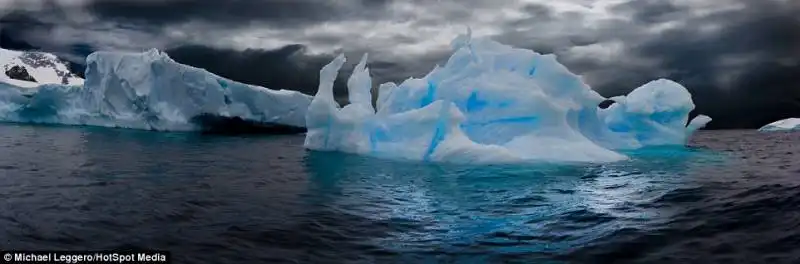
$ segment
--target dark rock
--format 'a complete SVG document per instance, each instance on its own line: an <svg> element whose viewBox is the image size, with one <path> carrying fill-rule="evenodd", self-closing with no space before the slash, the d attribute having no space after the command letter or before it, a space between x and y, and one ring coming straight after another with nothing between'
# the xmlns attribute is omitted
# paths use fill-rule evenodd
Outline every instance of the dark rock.
<svg viewBox="0 0 800 264"><path fill-rule="evenodd" d="M613 100L607 99L606 99L598 105L600 109L605 109L609 107L615 103Z"/></svg>
<svg viewBox="0 0 800 264"><path fill-rule="evenodd" d="M28 81L33 82L37 82L33 77L29 75L29 74L25 68L21 66L16 65L5 71L5 73L9 78L17 80Z"/></svg>

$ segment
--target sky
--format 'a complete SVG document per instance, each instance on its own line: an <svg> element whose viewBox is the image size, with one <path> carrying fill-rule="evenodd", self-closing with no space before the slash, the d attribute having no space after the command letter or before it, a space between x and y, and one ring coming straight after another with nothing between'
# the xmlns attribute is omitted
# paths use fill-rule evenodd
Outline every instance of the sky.
<svg viewBox="0 0 800 264"><path fill-rule="evenodd" d="M165 51L176 61L205 69L230 79L277 89L293 89L313 95L317 89L319 69L340 52L348 55L350 67L365 53L369 53L369 65L375 84L422 76L449 57L449 42L470 27L474 36L491 38L505 44L558 55L557 59L606 97L623 94L653 79L668 78L683 84L693 95L698 112L712 116L711 128L756 128L775 120L800 116L800 14L800 1L790 0L406 0L0 0L0 48L49 51L79 65L90 52L100 50L138 51L155 48ZM347 96L341 80L336 87L337 97ZM349 74L346 67L340 77L345 79Z"/></svg>

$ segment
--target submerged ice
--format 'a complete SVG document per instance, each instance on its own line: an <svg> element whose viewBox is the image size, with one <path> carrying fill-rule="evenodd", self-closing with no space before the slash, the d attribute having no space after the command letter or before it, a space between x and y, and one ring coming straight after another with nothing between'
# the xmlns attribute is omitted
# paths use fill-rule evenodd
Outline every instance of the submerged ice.
<svg viewBox="0 0 800 264"><path fill-rule="evenodd" d="M206 117L237 118L247 122L283 125L291 127L304 127L306 110L311 101L311 97L295 91L276 90L235 82L213 74L205 70L177 63L165 54L156 49L141 53L95 52L87 57L86 79L82 85L45 84L32 89L23 89L7 83L0 83L0 120L14 122L86 125L168 131L188 131L201 129L198 118Z"/></svg>
<svg viewBox="0 0 800 264"><path fill-rule="evenodd" d="M628 159L620 150L662 145L684 145L692 133L710 121L709 117L701 115L687 123L689 114L694 108L690 93L680 84L664 79L652 81L623 96L612 97L614 104L604 109L597 107L605 98L589 87L576 75L559 63L554 55L544 55L528 50L515 48L487 39L474 39L468 34L457 37L451 44L454 52L444 66L435 68L424 78L410 78L399 85L386 83L379 86L376 107L372 106L371 85L372 81L366 66L367 56L363 57L348 80L349 104L341 108L333 99L333 82L346 59L341 54L321 70L319 88L306 114L306 149L346 152L380 157L439 162L478 163L502 163L532 161L607 162Z"/></svg>

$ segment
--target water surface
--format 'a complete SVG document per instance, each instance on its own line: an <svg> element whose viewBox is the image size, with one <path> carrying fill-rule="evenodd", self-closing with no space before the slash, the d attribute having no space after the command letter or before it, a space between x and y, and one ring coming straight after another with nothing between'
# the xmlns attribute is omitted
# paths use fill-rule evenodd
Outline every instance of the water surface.
<svg viewBox="0 0 800 264"><path fill-rule="evenodd" d="M73 250L143 248L171 250L175 263L663 263L800 263L800 133L761 133L754 131L703 131L694 138L690 148L657 148L633 152L631 161L597 165L457 166L388 161L345 154L306 151L302 148L303 136L212 136L94 128L0 125L0 249L56 249Z"/></svg>

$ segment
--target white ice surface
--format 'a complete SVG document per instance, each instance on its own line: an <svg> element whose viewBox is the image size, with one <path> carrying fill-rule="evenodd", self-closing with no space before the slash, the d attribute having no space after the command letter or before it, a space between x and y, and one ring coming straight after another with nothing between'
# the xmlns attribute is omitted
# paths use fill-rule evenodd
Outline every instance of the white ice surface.
<svg viewBox="0 0 800 264"><path fill-rule="evenodd" d="M0 84L0 117L1 121L116 127L166 131L188 131L200 129L191 119L203 115L226 117L238 117L247 121L303 127L305 123L305 113L312 97L298 92L285 90L274 90L232 81L213 74L205 70L177 63L163 53L155 50L142 53L95 52L87 57L86 81L82 85L68 85L46 84L30 89L21 89L13 83Z"/></svg>
<svg viewBox="0 0 800 264"><path fill-rule="evenodd" d="M761 131L781 131L800 130L800 118L788 118L786 119L780 120L770 123L758 129Z"/></svg>
<svg viewBox="0 0 800 264"><path fill-rule="evenodd" d="M339 151L386 158L455 163L510 163L534 161L577 162L610 162L628 159L619 150L662 145L684 145L692 133L710 121L708 116L698 116L687 125L689 112L695 108L690 93L680 84L664 79L652 81L623 96L612 97L615 103L605 110L597 106L605 99L557 61L555 55L544 55L528 50L515 48L487 39L474 39L468 34L457 37L452 44L454 52L444 66L434 68L425 78L409 78L401 84L388 83L378 86L376 111L369 100L371 81L364 56L348 81L350 103L342 108L335 102L332 89L334 80L346 59L340 55L321 70L319 90L312 101L306 116L307 133L304 146L310 150Z"/></svg>

